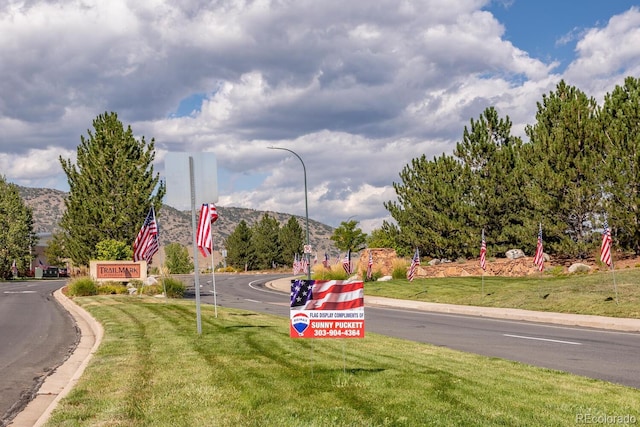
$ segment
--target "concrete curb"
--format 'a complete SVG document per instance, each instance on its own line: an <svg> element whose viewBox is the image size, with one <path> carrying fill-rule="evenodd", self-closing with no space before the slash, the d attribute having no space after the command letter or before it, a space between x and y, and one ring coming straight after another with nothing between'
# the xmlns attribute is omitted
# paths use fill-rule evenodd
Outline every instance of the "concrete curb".
<svg viewBox="0 0 640 427"><path fill-rule="evenodd" d="M572 326L588 327L626 332L640 332L640 319L622 318L588 315L534 311L518 309L487 307L466 306L405 300L370 296L365 296L365 306L376 306L394 308L418 310L440 313L458 314L508 320L516 320ZM295 277L274 280L266 284L268 288L289 293L291 280Z"/></svg>
<svg viewBox="0 0 640 427"><path fill-rule="evenodd" d="M72 315L81 333L80 340L76 348L65 362L61 365L50 375L46 379L38 391L35 398L12 420L9 426L16 427L39 427L45 424L60 400L66 396L77 383L93 355L96 351L100 344L104 333L102 326L87 312L63 294L61 288L53 294L60 304Z"/></svg>

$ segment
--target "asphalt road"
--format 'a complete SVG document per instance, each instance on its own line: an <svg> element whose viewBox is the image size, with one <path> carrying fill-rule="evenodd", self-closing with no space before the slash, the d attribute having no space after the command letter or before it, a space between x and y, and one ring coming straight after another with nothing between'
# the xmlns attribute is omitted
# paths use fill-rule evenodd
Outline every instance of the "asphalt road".
<svg viewBox="0 0 640 427"><path fill-rule="evenodd" d="M29 402L49 372L56 368L67 358L78 342L79 336L72 318L53 297L53 292L64 285L65 280L48 280L44 281L32 281L0 282L0 426L4 425Z"/></svg>
<svg viewBox="0 0 640 427"><path fill-rule="evenodd" d="M640 364L637 359L640 352L640 334L587 328L574 327L420 311L396 308L365 306L366 331L450 348L472 353L511 360L640 388ZM289 317L289 298L288 294L265 288L263 284L283 275L245 276L216 275L217 305L224 307L230 307L269 313ZM211 276L201 276L201 302L209 304L213 303Z"/></svg>

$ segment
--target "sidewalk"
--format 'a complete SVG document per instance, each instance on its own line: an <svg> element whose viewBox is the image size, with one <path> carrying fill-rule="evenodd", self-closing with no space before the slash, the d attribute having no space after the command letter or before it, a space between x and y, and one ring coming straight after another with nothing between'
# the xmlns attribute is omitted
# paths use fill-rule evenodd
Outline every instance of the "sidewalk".
<svg viewBox="0 0 640 427"><path fill-rule="evenodd" d="M568 326L578 326L629 332L640 332L640 319L635 319L573 314L534 311L508 308L481 307L403 300L365 295L365 306L395 307L396 308L427 311L431 312L457 314L502 319L556 324ZM275 290L290 293L291 277L268 282L266 286Z"/></svg>

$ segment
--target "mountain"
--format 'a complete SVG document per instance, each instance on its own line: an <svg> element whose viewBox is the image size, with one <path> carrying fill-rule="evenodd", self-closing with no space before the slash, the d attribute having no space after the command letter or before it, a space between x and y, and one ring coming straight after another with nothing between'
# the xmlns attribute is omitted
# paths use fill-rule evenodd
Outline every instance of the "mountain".
<svg viewBox="0 0 640 427"><path fill-rule="evenodd" d="M18 186L18 190L26 205L33 209L34 231L42 234L53 233L59 230L58 224L65 210L64 200L68 193L53 189L24 187ZM242 208L217 206L219 218L214 224L213 230L214 248L219 249L223 247L224 241L240 222L242 219L250 226L260 220L265 213L276 219L283 227L292 215L283 213ZM158 213L157 219L159 224L161 245L166 245L170 243L179 243L190 248L192 247L192 219L190 211L180 211L164 204L162 208ZM322 260L326 251L331 257L338 256L338 251L329 237L333 234L334 228L309 218L309 228L310 240L313 250ZM295 216L304 232L305 229L305 217ZM144 218L140 218L141 226Z"/></svg>

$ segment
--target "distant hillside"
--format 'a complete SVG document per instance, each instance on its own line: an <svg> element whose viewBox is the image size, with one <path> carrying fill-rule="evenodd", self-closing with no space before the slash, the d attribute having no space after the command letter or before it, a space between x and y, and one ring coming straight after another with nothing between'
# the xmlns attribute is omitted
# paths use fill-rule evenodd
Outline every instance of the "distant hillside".
<svg viewBox="0 0 640 427"><path fill-rule="evenodd" d="M27 205L33 209L34 229L36 233L52 233L58 231L58 224L65 210L64 200L67 193L53 189L22 187L18 186L19 193ZM223 242L243 219L250 227L261 218L265 212L277 220L282 227L292 215L277 212L231 207L217 207L219 219L215 222L213 232L214 246L217 250L223 247ZM179 211L164 204L158 215L158 221L160 229L160 239L161 245L177 242L188 247L193 244L191 239L192 221L190 211ZM332 257L337 256L338 252L330 238L335 230L331 227L309 218L309 226L310 240L314 251L318 253L318 257L323 257L326 251ZM296 216L301 227L305 230L305 218Z"/></svg>

